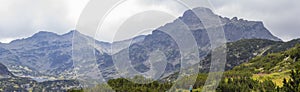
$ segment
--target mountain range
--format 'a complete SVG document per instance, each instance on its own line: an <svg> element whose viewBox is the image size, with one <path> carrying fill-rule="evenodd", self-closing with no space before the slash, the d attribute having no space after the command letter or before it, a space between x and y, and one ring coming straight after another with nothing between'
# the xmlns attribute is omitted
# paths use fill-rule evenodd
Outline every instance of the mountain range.
<svg viewBox="0 0 300 92"><path fill-rule="evenodd" d="M133 67L139 72L146 72L150 70L150 64L146 62L150 57L151 52L161 50L166 57L166 68L163 76L167 76L179 70L180 68L181 57L178 45L174 39L169 35L159 30L162 29L168 29L176 33L175 35L181 35L178 30L184 26L179 22L182 22L187 25L194 37L198 46L199 52L199 56L203 61L205 67L202 68L203 72L207 71L209 64L209 59L211 48L210 42L207 30L204 28L202 21L196 16L201 16L209 20L215 17L220 18L221 26L209 26L209 28L222 27L224 30L226 39L229 43L228 55L229 59L226 65L226 69L230 69L248 60L252 57L263 54L267 51L278 51L275 49L268 49L276 46L281 47L283 44L282 40L271 34L261 21L250 21L242 19L239 19L235 17L231 19L214 14L210 9L201 7L188 10L180 17L172 22L154 30L151 35L139 36L131 39L112 43L98 41L75 30L71 31L68 33L60 35L50 32L41 31L28 38L15 40L9 43L0 43L0 63L4 64L12 74L18 76L35 78L48 80L71 79L76 75L74 63L75 59L77 63L82 63L82 66L76 66L81 68L92 66L90 62L95 62L98 64L97 68L101 70L101 75L106 79L116 78L121 77L118 75L125 75L134 72L127 66L123 67L126 72L118 72L114 65L115 56L124 56L128 53ZM1 70L0 73L3 74L10 75L6 70ZM262 43L252 43L252 40L244 40L246 39L258 39L254 40ZM94 71L89 71L86 73L82 73L83 76L89 74ZM133 41L128 48L124 46L131 42L132 39ZM81 55L74 58L74 55ZM109 48L113 46L113 51ZM245 48L238 45L246 46ZM264 40L257 40L259 39L266 39Z"/></svg>

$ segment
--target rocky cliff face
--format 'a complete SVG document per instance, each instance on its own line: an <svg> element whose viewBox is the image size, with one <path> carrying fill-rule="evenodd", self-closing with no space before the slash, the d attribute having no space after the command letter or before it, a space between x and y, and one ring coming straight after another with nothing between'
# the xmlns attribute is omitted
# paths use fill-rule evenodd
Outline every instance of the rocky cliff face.
<svg viewBox="0 0 300 92"><path fill-rule="evenodd" d="M6 66L0 63L0 79L3 78L7 78L15 76L8 70Z"/></svg>

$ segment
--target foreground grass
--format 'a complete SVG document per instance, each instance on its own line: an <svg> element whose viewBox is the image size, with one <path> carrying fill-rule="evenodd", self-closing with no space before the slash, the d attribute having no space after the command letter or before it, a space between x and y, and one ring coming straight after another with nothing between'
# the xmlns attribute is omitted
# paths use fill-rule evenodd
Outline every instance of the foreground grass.
<svg viewBox="0 0 300 92"><path fill-rule="evenodd" d="M286 70L288 71L279 72L268 74L253 74L252 78L253 80L257 80L261 82L268 80L268 79L275 83L277 86L281 87L283 86L283 82L282 84L284 78L288 80L289 78L290 80L290 78L289 74L291 70Z"/></svg>

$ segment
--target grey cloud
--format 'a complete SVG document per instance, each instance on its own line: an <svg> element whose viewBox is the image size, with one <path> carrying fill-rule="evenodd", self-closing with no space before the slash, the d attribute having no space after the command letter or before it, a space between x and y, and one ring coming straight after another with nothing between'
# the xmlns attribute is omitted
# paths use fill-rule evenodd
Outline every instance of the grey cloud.
<svg viewBox="0 0 300 92"><path fill-rule="evenodd" d="M300 5L299 7L300 1L298 0L213 0L212 3L213 4L215 8L215 12L223 16L233 17L235 16L240 17L246 19L261 21L263 21L267 28L275 35L286 41L297 38L300 38L300 33L299 29L300 23L300 18L297 16L300 16Z"/></svg>
<svg viewBox="0 0 300 92"><path fill-rule="evenodd" d="M0 18L0 35L0 39L11 38L19 38L31 36L34 33L41 30L54 31L58 33L62 33L66 32L71 29L74 29L75 25L75 21L69 20L68 15L67 3L65 1L61 0L3 0L1 1ZM2 5L2 4L7 4L3 6Z"/></svg>
<svg viewBox="0 0 300 92"><path fill-rule="evenodd" d="M21 38L30 36L38 31L43 30L51 31L58 33L64 33L72 29L75 29L75 23L77 19L70 19L69 15L71 11L68 9L68 5L72 4L74 2L79 2L82 0L0 0L0 39L17 38ZM300 5L299 7L300 1L298 0L210 0L216 13L222 16L232 17L236 16L242 18L252 20L263 21L267 28L275 35L285 40L289 40L300 37L300 31L298 30L300 25L300 18L298 18L300 14ZM137 0L138 4L145 5L151 2L158 1L162 4L165 4L173 8L173 10L182 13L186 9L180 8L174 4L170 3L171 0ZM191 7L202 6L209 6L205 0L181 0L191 5ZM107 0L107 4L108 3L114 0ZM78 14L73 16L80 16ZM95 19L91 19L92 22ZM187 2L188 1L193 1L191 2Z"/></svg>

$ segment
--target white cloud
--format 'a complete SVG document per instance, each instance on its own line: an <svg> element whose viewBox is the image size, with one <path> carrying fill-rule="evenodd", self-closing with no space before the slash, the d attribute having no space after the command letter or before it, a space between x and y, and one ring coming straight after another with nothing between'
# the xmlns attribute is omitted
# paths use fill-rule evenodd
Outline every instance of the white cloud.
<svg viewBox="0 0 300 92"><path fill-rule="evenodd" d="M64 33L70 30L75 28L76 20L79 16L82 9L87 1L88 0L1 0L0 3L0 34L0 39L7 39L5 40L0 40L2 42L9 42L9 40L13 40L10 38L21 38L30 36L37 32L42 30L51 31L58 33Z"/></svg>
<svg viewBox="0 0 300 92"><path fill-rule="evenodd" d="M166 0L162 2L153 2L153 0L146 0L142 1L138 0L129 0L119 4L119 5L113 8L112 9L108 14L103 22L103 24L98 31L100 31L95 38L99 40L112 42L118 40L122 40L131 38L137 35L133 35L136 34L143 30L151 28L151 29L155 29L167 23L171 22L176 19L176 18L182 14L183 10L187 10L182 6L178 3L177 3L172 0ZM123 34L122 35L121 37L117 32L119 31L126 31L124 32L119 32ZM115 35L119 35L117 37L113 36ZM178 9L174 10L174 8L175 7ZM125 24L127 28L124 28ZM123 28L121 28L119 27L123 26ZM132 27L133 28L128 28L128 27ZM128 30L123 30L126 29Z"/></svg>

